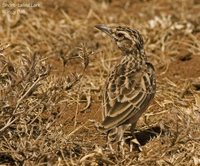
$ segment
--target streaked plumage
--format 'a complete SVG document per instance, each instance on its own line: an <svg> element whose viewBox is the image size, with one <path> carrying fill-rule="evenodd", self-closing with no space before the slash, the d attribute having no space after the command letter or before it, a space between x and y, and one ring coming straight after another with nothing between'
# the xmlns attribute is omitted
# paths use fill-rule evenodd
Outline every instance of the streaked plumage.
<svg viewBox="0 0 200 166"><path fill-rule="evenodd" d="M123 140L126 134L127 130L134 134L134 129L139 118L142 114L147 108L150 102L153 98L155 93L156 87L155 72L152 64L147 61L143 46L143 41L142 37L138 31L127 27L115 26L117 27L109 27L105 25L97 25L96 27L110 36L114 40L118 47L122 51L123 55L121 60L113 69L109 75L105 85L103 96L103 102L105 108L103 112L103 120L99 128L103 131L108 133L108 143L113 142L119 142Z"/></svg>

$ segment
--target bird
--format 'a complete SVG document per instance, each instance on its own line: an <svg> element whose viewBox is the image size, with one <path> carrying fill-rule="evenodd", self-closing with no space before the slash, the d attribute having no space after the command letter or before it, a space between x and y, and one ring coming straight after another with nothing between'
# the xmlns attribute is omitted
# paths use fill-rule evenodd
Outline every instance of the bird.
<svg viewBox="0 0 200 166"><path fill-rule="evenodd" d="M122 54L120 61L116 64L108 75L103 90L103 101L102 122L98 125L99 130L107 134L107 143L113 151L112 143L119 143L122 147L127 139L131 136L132 140L136 138L134 133L137 122L141 116L146 110L153 99L155 95L156 89L156 76L154 67L148 60L144 48L144 41L142 36L138 30L131 28L127 26L120 26L99 24L94 27L106 34L116 43L117 47L121 50Z"/></svg>

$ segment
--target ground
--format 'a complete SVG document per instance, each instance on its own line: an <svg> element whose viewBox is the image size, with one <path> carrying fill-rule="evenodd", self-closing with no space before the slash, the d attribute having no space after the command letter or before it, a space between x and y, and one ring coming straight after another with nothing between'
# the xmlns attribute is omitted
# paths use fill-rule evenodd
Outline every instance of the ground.
<svg viewBox="0 0 200 166"><path fill-rule="evenodd" d="M161 166L168 165L200 165L200 80L200 4L198 0L102 0L48 1L13 1L5 0L0 2L0 85L0 165L123 165L133 165L137 166L144 165L157 165ZM97 24L104 24L125 25L139 30L144 37L145 49L148 59L155 67L157 78L157 90L154 100L138 122L136 135L142 146L142 152L136 148L130 153L126 144L124 148L125 155L116 149L115 154L106 148L106 136L95 129L95 122L101 122L102 100L102 90L107 76L113 65L121 59L121 53L110 39L93 27Z"/></svg>

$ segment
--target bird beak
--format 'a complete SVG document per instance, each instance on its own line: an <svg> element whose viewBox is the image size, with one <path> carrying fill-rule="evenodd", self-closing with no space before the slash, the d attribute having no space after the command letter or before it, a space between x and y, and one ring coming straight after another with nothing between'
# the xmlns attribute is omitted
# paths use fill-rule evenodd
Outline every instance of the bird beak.
<svg viewBox="0 0 200 166"><path fill-rule="evenodd" d="M95 26L96 28L109 35L110 37L111 35L111 28L107 26L102 24L99 24Z"/></svg>

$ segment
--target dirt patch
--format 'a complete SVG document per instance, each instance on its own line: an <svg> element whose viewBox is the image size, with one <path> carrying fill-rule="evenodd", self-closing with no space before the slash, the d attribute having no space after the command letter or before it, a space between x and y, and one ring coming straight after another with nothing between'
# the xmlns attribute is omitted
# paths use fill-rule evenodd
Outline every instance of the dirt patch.
<svg viewBox="0 0 200 166"><path fill-rule="evenodd" d="M181 78L186 79L190 78L194 78L194 79L199 77L200 75L200 66L199 68L200 56L198 55L194 55L186 54L182 56L181 56L174 61L171 62L169 66L169 70L168 70L166 75L171 78L173 78L175 77L176 79ZM190 57L185 57L185 56L189 56Z"/></svg>

